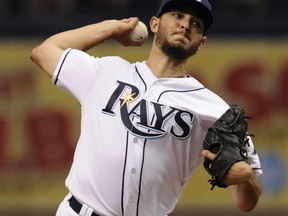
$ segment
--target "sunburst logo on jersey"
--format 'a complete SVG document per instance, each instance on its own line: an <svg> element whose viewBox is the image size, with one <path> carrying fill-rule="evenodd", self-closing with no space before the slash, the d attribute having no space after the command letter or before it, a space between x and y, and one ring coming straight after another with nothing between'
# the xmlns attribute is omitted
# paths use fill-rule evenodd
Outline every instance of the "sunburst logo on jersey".
<svg viewBox="0 0 288 216"><path fill-rule="evenodd" d="M132 93L132 94L127 92L126 90L125 95L126 96L124 96L122 104L120 105L120 109L121 108L126 104L131 102L135 100L134 96L135 96L136 93Z"/></svg>

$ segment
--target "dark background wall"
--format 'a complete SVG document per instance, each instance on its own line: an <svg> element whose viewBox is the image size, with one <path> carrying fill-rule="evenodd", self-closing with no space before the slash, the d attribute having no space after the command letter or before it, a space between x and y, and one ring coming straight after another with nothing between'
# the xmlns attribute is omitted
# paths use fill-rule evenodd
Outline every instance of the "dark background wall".
<svg viewBox="0 0 288 216"><path fill-rule="evenodd" d="M91 0L81 1L83 0L51 0L47 1L35 0L0 0L0 36L34 36L50 34L70 28L77 27L81 25L96 22L104 19L121 18L133 16L137 16L142 20L148 23L150 17L156 13L161 0L107 0L103 1ZM238 36L245 37L249 36L272 37L286 37L288 32L288 15L287 11L288 7L288 2L285 0L210 0L213 7L215 18L215 24L210 31L210 35L217 36Z"/></svg>

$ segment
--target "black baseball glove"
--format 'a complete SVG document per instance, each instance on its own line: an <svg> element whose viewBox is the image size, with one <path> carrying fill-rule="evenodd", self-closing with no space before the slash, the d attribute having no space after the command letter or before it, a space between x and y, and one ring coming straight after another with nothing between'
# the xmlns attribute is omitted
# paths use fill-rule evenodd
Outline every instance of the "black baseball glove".
<svg viewBox="0 0 288 216"><path fill-rule="evenodd" d="M248 128L247 117L244 110L241 106L237 105L232 105L208 130L203 143L203 149L208 150L217 155L213 161L205 157L203 164L207 172L210 174L211 178L209 181L212 186L211 191L216 186L223 188L227 188L227 185L223 184L223 179L227 173L230 167L235 163L240 161L244 161L248 163L247 151L244 147L249 141L247 130Z"/></svg>

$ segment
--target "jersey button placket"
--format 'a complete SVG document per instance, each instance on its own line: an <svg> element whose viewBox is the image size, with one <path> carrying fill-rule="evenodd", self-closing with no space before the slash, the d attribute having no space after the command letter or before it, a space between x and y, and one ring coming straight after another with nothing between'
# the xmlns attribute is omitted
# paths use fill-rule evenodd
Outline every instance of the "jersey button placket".
<svg viewBox="0 0 288 216"><path fill-rule="evenodd" d="M134 145L139 143L140 142L141 143L137 137L134 137L132 140L132 141ZM137 170L137 169L135 166L131 168L131 174L135 175Z"/></svg>
<svg viewBox="0 0 288 216"><path fill-rule="evenodd" d="M158 81L156 81L152 86L151 90L148 96L152 98L153 97L155 96L155 89L157 92L158 87L160 87L161 83Z"/></svg>
<svg viewBox="0 0 288 216"><path fill-rule="evenodd" d="M133 167L131 170L132 175L133 174L136 174L136 168Z"/></svg>
<svg viewBox="0 0 288 216"><path fill-rule="evenodd" d="M129 138L129 145L127 161L127 171L128 171L125 176L125 184L127 184L125 187L125 193L126 207L125 216L128 215L134 215L136 212L137 206L137 202L136 202L139 195L139 182L140 180L139 171L141 167L142 156L143 142L141 138L131 135Z"/></svg>

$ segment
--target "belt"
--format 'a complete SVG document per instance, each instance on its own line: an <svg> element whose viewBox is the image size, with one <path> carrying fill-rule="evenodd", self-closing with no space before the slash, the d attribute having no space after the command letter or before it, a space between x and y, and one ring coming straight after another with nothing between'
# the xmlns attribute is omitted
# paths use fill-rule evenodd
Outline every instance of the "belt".
<svg viewBox="0 0 288 216"><path fill-rule="evenodd" d="M79 214L83 205L73 196L69 199L69 201L70 207L78 214ZM93 216L101 216L99 215L94 212L90 215Z"/></svg>

